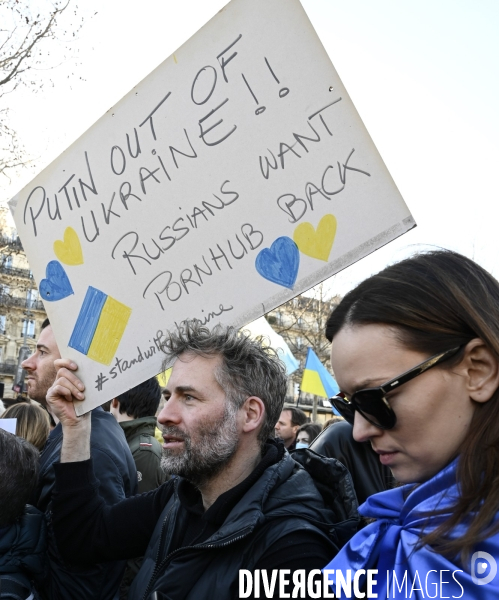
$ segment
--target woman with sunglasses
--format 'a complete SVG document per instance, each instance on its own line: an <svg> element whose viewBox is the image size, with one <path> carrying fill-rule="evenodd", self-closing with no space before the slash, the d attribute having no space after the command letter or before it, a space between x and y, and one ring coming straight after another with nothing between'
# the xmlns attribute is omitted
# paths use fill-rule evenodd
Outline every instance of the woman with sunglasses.
<svg viewBox="0 0 499 600"><path fill-rule="evenodd" d="M371 591L367 571L374 570L372 591L379 598L499 598L499 283L475 262L453 252L434 251L405 260L366 280L344 298L328 320L326 335L332 343L332 366L341 392L330 401L353 426L353 436L358 442L369 441L382 464L388 466L401 486L370 497L360 508L362 516L375 520L356 535L326 568L335 570L330 580L340 585L338 570L345 577L349 568L357 576L362 592Z"/></svg>

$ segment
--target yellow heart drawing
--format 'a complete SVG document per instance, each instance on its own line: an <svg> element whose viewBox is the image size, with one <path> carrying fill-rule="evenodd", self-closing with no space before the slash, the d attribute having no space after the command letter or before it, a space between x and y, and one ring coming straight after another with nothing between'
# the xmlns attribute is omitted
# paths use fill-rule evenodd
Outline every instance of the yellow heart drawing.
<svg viewBox="0 0 499 600"><path fill-rule="evenodd" d="M64 264L73 266L83 264L83 254L79 238L75 230L71 227L66 227L64 234L63 241L57 239L54 243L54 251L58 259Z"/></svg>
<svg viewBox="0 0 499 600"><path fill-rule="evenodd" d="M311 223L306 222L301 224L296 227L293 235L293 239L302 253L307 255L327 262L332 248L336 233L337 225L337 221L335 216L331 214L326 214L320 221L316 231Z"/></svg>

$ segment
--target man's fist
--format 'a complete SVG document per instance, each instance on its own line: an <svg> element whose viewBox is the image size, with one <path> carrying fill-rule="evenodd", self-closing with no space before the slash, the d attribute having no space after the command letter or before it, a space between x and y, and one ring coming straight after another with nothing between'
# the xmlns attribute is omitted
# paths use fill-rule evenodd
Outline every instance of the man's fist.
<svg viewBox="0 0 499 600"><path fill-rule="evenodd" d="M53 363L58 370L55 382L48 390L46 398L49 409L52 414L59 419L63 427L68 427L81 426L82 422L82 418L77 417L74 408L73 401L76 400L82 401L85 397L83 392L85 388L82 382L74 373L78 367L74 362L68 359L58 359Z"/></svg>

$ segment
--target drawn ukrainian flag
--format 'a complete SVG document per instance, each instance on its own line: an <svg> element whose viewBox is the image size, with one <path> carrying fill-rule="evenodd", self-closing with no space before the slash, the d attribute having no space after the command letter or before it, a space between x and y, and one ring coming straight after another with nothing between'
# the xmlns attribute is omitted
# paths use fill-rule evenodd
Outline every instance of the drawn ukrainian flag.
<svg viewBox="0 0 499 600"><path fill-rule="evenodd" d="M97 362L109 365L114 357L127 325L132 309L97 289L89 286L68 345Z"/></svg>
<svg viewBox="0 0 499 600"><path fill-rule="evenodd" d="M302 392L307 392L321 397L328 398L335 396L339 390L337 383L321 362L313 350L308 348L307 356L300 388Z"/></svg>

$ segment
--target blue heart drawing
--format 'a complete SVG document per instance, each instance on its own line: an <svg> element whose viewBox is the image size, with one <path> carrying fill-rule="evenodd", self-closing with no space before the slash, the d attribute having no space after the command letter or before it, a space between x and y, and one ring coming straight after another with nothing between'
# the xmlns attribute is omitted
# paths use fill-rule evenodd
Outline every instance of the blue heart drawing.
<svg viewBox="0 0 499 600"><path fill-rule="evenodd" d="M72 287L65 271L60 262L55 260L50 262L49 262L46 268L46 279L43 279L40 283L39 289L41 296L44 300L52 302L60 300L74 294Z"/></svg>
<svg viewBox="0 0 499 600"><path fill-rule="evenodd" d="M256 258L255 266L259 274L263 277L277 284L291 289L296 281L300 260L298 247L292 239L286 236L283 236L276 239L271 246L260 251Z"/></svg>

